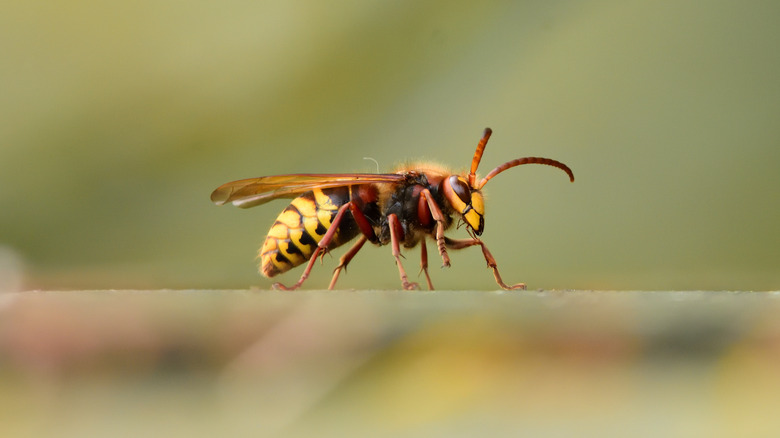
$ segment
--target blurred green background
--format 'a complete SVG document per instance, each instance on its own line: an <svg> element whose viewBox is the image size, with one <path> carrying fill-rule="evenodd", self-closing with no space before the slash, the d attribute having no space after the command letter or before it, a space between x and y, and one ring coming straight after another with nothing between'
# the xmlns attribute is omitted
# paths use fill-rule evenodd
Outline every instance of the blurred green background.
<svg viewBox="0 0 780 438"><path fill-rule="evenodd" d="M229 180L279 173L374 171L376 159L384 171L408 159L427 159L466 168L484 126L495 130L483 161L482 174L510 159L531 155L551 157L571 165L578 180L571 185L559 171L541 166L526 166L501 175L489 184L485 239L508 282L526 281L530 288L667 289L777 289L780 285L780 172L780 3L769 1L595 1L403 2L173 1L101 2L89 0L63 3L32 0L4 5L0 24L0 288L267 288L271 283L257 274L254 255L285 200L246 211L210 204L209 192ZM338 283L343 288L398 288L400 283L388 248L365 248ZM435 286L445 289L495 289L478 249L454 254L452 269L431 272ZM308 288L324 287L341 250L309 279ZM407 270L417 272L418 252L407 254ZM300 273L299 269L281 278L292 283Z"/></svg>

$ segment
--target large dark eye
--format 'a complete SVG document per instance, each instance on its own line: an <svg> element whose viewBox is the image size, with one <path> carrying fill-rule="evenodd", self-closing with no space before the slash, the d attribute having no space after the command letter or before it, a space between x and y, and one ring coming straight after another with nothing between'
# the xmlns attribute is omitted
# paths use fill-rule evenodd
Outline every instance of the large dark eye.
<svg viewBox="0 0 780 438"><path fill-rule="evenodd" d="M458 178L456 175L454 175L449 177L449 181L450 185L455 193L465 204L469 204L471 200L471 192L470 188L467 183Z"/></svg>

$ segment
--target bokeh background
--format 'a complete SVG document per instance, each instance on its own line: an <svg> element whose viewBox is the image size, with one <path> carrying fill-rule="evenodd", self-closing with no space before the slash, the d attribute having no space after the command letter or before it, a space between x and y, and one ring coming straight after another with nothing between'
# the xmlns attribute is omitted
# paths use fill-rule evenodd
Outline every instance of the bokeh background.
<svg viewBox="0 0 780 438"><path fill-rule="evenodd" d="M24 291L0 294L0 436L517 436L764 436L779 437L780 315L780 3L773 1L498 1L494 2L220 1L53 2L30 0L0 6L0 291ZM489 183L485 239L508 282L527 281L529 292L499 292L478 250L452 253L453 268L431 271L440 293L364 290L400 287L389 248L365 248L339 281L343 291L278 292L256 272L255 253L285 200L245 211L211 204L208 196L216 186L234 179L281 173L371 171L422 158L464 169L485 126L495 129L481 171L521 156L547 156L570 164L578 180L572 185L557 169L528 165L503 174ZM567 289L732 289L776 292L587 292ZM313 272L306 289L325 288L342 249ZM406 270L417 271L418 250L407 253ZM300 269L281 278L294 282Z"/></svg>
<svg viewBox="0 0 780 438"><path fill-rule="evenodd" d="M221 1L50 2L34 0L3 5L0 19L0 277L4 289L155 288L267 288L271 283L257 274L254 253L285 200L245 211L210 204L209 192L228 180L279 173L375 171L374 159L384 171L408 159L430 159L460 168L467 166L484 126L495 130L483 161L482 173L510 159L532 155L552 157L571 165L578 180L571 185L558 170L530 165L501 175L489 184L485 239L508 282L526 281L531 288L656 289L776 289L780 283L780 171L780 4L772 1L637 1L355 2ZM397 273L387 248L365 248L339 283L344 288L398 288ZM434 285L444 289L492 289L496 287L477 250L454 254L452 270L433 270ZM309 287L324 287L340 251L311 277ZM407 269L417 271L417 251L407 254ZM282 278L295 281L299 270Z"/></svg>

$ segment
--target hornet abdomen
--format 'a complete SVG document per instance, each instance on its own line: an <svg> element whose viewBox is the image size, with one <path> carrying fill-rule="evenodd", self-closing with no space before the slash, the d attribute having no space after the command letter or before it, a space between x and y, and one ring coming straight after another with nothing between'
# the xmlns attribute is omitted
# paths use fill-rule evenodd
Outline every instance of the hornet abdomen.
<svg viewBox="0 0 780 438"><path fill-rule="evenodd" d="M306 192L294 199L280 214L272 226L259 252L261 274L270 277L285 272L309 260L332 223L340 207L350 201L353 186L318 189ZM343 218L328 248L333 249L352 239L360 232L351 215L347 214Z"/></svg>

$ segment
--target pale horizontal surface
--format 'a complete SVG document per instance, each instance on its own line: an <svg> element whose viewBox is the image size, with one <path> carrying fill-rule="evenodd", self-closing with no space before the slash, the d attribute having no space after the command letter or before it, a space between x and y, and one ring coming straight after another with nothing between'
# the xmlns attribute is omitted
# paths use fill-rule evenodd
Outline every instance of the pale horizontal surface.
<svg viewBox="0 0 780 438"><path fill-rule="evenodd" d="M0 294L0 430L3 436L281 436L514 436L521 431L528 436L780 436L780 421L774 411L780 400L780 292L614 292L570 291L478 292L320 291L281 292L260 290L202 291L142 291L29 292Z"/></svg>

